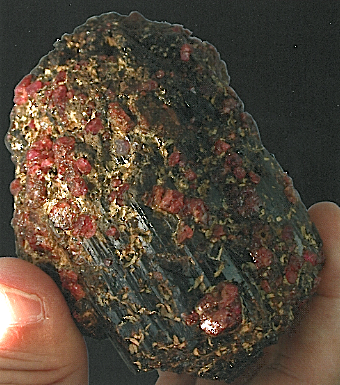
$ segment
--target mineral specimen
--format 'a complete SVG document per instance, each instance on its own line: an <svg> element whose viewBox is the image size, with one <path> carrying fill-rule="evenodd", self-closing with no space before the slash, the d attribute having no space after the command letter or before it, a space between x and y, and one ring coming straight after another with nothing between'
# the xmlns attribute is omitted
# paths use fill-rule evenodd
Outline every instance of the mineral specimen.
<svg viewBox="0 0 340 385"><path fill-rule="evenodd" d="M128 365L142 371L157 368L231 381L290 325L299 306L315 289L323 262L320 240L290 179L262 145L256 125L231 86L225 65L213 46L194 37L182 26L148 21L136 12L126 16L109 13L92 19L55 43L55 47L16 87L7 143L16 167L16 178L10 186L16 202L13 222L18 256L34 263L49 273L59 285L68 302L74 318L82 332L100 338L110 338Z"/></svg>

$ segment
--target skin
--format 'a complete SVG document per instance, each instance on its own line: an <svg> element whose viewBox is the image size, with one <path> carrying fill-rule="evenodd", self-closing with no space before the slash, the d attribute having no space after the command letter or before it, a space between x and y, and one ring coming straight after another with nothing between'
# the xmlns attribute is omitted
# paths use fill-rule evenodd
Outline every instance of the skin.
<svg viewBox="0 0 340 385"><path fill-rule="evenodd" d="M260 361L231 385L263 385L267 384L286 385L337 385L340 381L340 282L340 208L331 202L314 204L309 210L311 218L317 227L323 240L326 263L321 275L322 279L316 295L302 310L290 332L283 337L277 345L269 347ZM19 327L11 327L0 341L0 384L21 384L29 385L66 384L83 385L88 383L88 368L86 347L83 339L73 322L67 306L60 292L50 277L34 266L24 261L11 258L0 258L0 288L4 285L37 295L44 301L45 320ZM196 379L187 375L179 375L161 371L156 385L211 385L225 384L224 382Z"/></svg>

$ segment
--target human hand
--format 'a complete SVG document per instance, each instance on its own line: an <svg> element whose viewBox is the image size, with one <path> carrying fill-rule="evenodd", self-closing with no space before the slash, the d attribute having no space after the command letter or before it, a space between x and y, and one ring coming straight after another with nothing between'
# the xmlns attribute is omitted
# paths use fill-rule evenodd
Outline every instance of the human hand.
<svg viewBox="0 0 340 385"><path fill-rule="evenodd" d="M4 297L1 293L7 291L9 299L13 299L17 294L12 288L31 294L26 303L20 301L20 297L16 296L17 302L13 307L14 324L1 337L1 321L0 325L0 384L43 385L51 384L84 385L88 384L88 371L86 347L83 338L73 322L66 304L59 290L52 279L35 266L24 261L12 258L0 258L0 301ZM311 218L316 225L324 242L324 249L326 257L326 264L322 274L322 280L317 293L294 326L290 334L285 335L277 345L267 348L263 357L232 385L262 385L266 384L285 385L334 385L340 382L340 329L339 325L340 311L340 208L330 203L320 203L310 209ZM209 381L167 372L161 372L156 385L217 385L223 383L216 381Z"/></svg>
<svg viewBox="0 0 340 385"><path fill-rule="evenodd" d="M60 291L52 279L36 266L25 261L13 258L0 258L0 384L31 385L45 385L49 384L68 385L86 385L88 381L88 373L87 352L84 340L74 323L67 305ZM12 327L6 329L6 307L3 301L7 296L12 307Z"/></svg>

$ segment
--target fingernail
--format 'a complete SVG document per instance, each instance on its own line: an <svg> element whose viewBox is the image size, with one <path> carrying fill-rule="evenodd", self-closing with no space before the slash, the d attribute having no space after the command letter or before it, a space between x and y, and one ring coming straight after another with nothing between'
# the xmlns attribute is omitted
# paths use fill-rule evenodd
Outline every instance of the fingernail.
<svg viewBox="0 0 340 385"><path fill-rule="evenodd" d="M35 294L30 294L14 288L9 287L4 285L0 285L0 306L4 308L2 311L0 308L0 314L7 314L6 316L8 320L8 326L22 326L42 321L45 317L43 302L41 298Z"/></svg>

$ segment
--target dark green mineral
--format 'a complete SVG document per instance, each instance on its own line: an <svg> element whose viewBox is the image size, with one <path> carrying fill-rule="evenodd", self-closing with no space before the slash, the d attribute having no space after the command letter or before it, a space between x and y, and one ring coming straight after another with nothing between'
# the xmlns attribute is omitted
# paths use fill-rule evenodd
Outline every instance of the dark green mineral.
<svg viewBox="0 0 340 385"><path fill-rule="evenodd" d="M136 12L126 16L109 13L91 19L55 43L55 47L16 87L7 144L16 166L16 178L10 185L16 204L13 220L18 256L41 267L55 279L67 299L75 321L84 334L111 340L130 367L140 371L160 369L231 381L289 326L299 305L314 292L323 262L319 238L289 177L262 145L255 122L243 109L243 104L230 86L225 64L213 46L194 37L182 26L148 21Z"/></svg>

